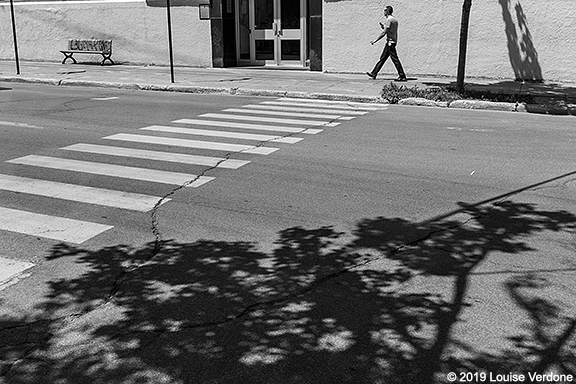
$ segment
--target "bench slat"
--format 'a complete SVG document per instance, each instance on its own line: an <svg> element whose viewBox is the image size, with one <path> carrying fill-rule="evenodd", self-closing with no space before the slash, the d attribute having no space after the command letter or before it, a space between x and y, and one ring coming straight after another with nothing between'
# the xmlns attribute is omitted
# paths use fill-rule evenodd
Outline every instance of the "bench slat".
<svg viewBox="0 0 576 384"><path fill-rule="evenodd" d="M93 50L62 50L59 52L74 53L79 53L96 54L105 54L109 53L109 52Z"/></svg>
<svg viewBox="0 0 576 384"><path fill-rule="evenodd" d="M90 39L70 39L68 42L68 50L61 50L60 52L64 54L65 58L62 62L64 64L67 59L71 59L75 64L77 62L73 57L73 53L80 54L101 54L103 57L102 63L103 66L107 59L112 65L114 63L111 58L112 50L112 40Z"/></svg>
<svg viewBox="0 0 576 384"><path fill-rule="evenodd" d="M96 51L111 52L112 48L112 40L100 40L92 39L88 40L74 39L70 39L68 46L69 50L80 51Z"/></svg>

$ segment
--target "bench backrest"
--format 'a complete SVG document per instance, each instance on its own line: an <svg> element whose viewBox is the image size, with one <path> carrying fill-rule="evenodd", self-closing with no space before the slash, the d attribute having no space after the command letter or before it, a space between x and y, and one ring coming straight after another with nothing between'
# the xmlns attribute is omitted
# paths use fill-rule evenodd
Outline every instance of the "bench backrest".
<svg viewBox="0 0 576 384"><path fill-rule="evenodd" d="M93 39L89 40L71 39L69 42L69 50L92 51L101 51L106 53L110 53L112 49L112 40L99 40Z"/></svg>

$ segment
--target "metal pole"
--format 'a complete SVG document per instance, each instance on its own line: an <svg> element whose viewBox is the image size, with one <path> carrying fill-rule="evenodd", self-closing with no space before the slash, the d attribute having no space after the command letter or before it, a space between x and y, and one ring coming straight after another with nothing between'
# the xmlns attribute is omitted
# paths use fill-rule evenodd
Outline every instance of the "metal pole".
<svg viewBox="0 0 576 384"><path fill-rule="evenodd" d="M13 33L14 47L15 53L15 57L17 74L19 75L20 73L19 60L18 53L17 40L16 31L15 20L14 7L13 0L10 0L11 17Z"/></svg>
<svg viewBox="0 0 576 384"><path fill-rule="evenodd" d="M174 76L173 57L172 36L171 20L170 5L170 0L165 0L167 1L166 6L167 4L167 15L168 31L169 47L170 63L171 79L171 83L174 83Z"/></svg>
<svg viewBox="0 0 576 384"><path fill-rule="evenodd" d="M467 42L468 38L469 26L470 13L472 4L472 0L464 0L462 9L460 37L459 54L457 76L457 92L463 95L464 91L465 71L466 64Z"/></svg>

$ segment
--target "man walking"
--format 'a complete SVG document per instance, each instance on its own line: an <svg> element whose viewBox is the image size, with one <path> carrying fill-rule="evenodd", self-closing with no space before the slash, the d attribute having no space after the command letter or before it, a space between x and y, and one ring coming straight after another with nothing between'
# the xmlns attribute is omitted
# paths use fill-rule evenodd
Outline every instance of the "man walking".
<svg viewBox="0 0 576 384"><path fill-rule="evenodd" d="M386 19L383 25L380 21L380 25L383 30L376 40L369 42L373 45L385 36L387 37L385 46L379 60L372 71L365 73L374 80L388 58L390 57L397 70L399 77L394 81L407 81L405 73L397 54L396 47L398 40L398 21L393 15L393 6L386 6L384 12Z"/></svg>

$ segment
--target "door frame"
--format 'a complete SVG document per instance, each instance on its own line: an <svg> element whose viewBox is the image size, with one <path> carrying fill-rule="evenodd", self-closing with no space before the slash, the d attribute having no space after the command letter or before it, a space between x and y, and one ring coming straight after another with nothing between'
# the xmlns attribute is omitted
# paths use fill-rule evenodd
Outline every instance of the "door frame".
<svg viewBox="0 0 576 384"><path fill-rule="evenodd" d="M306 67L307 61L307 0L299 0L300 4L300 30L296 29L286 30L287 36L284 36L281 26L280 3L283 0L268 0L273 3L274 11L274 16L273 29L267 30L255 30L255 21L254 0L240 0L235 2L236 12L235 11L236 41L236 50L237 62L239 66L264 66L273 68L276 67ZM250 59L241 58L241 37L240 13L243 1L246 1L248 6L249 28L249 49ZM300 60L281 60L281 44L282 40L296 40L294 37L295 31L300 31ZM262 39L274 41L274 60L256 60L256 39Z"/></svg>

